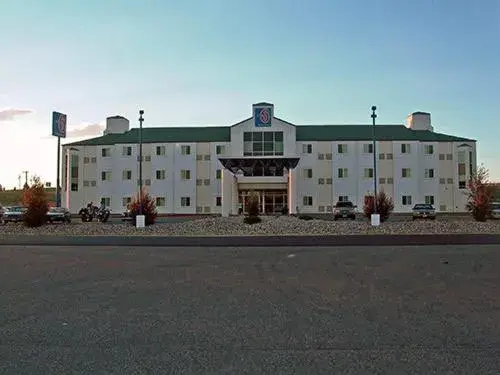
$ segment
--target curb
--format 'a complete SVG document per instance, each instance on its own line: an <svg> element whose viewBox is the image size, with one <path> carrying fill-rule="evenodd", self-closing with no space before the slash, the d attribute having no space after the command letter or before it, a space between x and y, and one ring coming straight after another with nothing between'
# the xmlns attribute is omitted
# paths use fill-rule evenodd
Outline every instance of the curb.
<svg viewBox="0 0 500 375"><path fill-rule="evenodd" d="M500 234L444 234L442 235L355 235L333 236L317 236L313 240L312 236L246 236L232 237L228 236L222 237L186 237L174 236L170 237L150 236L25 236L8 235L0 237L0 246L102 246L133 247L273 247L287 247L291 246L310 247L327 246L331 247L344 246L418 246L441 245L500 245Z"/></svg>

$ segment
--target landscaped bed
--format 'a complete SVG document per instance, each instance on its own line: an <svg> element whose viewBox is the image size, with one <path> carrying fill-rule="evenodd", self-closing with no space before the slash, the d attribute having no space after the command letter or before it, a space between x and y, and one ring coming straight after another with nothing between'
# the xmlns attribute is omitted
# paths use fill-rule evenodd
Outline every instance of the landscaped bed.
<svg viewBox="0 0 500 375"><path fill-rule="evenodd" d="M368 221L345 221L311 220L301 220L295 217L283 216L276 217L262 217L261 223L251 225L243 224L243 217L212 217L181 222L159 223L137 230L133 225L126 223L87 223L75 222L71 224L58 224L46 225L36 228L27 228L21 223L0 226L0 235L18 235L41 236L46 235L93 236L97 235L112 236L154 235L159 236L238 236L261 235L342 235L377 234L451 234L455 233L474 234L500 233L500 221L477 222L470 218L448 220L444 218L433 221L399 221L382 223L379 227L372 227Z"/></svg>

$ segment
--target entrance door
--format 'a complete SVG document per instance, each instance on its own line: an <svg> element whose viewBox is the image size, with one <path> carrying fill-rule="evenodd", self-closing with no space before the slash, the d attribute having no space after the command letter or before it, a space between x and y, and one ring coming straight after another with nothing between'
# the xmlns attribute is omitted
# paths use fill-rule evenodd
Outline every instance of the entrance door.
<svg viewBox="0 0 500 375"><path fill-rule="evenodd" d="M283 190L259 190L253 191L253 193L257 194L259 198L259 206L261 214L269 214L271 215L281 213L283 207L287 207L288 195L287 190ZM248 197L252 192L247 190L239 190L239 202L242 206L243 212L245 214L247 213L247 209Z"/></svg>

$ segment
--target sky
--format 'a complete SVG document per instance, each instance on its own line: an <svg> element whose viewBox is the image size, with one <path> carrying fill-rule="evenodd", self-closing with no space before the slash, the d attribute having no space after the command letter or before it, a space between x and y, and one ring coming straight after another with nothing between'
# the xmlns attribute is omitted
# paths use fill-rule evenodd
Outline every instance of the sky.
<svg viewBox="0 0 500 375"><path fill-rule="evenodd" d="M145 126L231 125L250 116L252 103L264 101L274 103L276 116L295 124L370 124L370 106L378 106L378 122L386 124L402 124L409 112L430 111L435 131L478 140L478 161L489 168L491 179L500 181L500 129L498 120L500 101L500 0L348 0L105 0L2 0L0 16L0 149L3 157L0 162L0 185L16 187L22 170L55 184L56 175L57 139L51 136L51 114L54 110L68 114L68 137L62 143L100 135L107 116L124 115L136 127L139 108L145 111Z"/></svg>

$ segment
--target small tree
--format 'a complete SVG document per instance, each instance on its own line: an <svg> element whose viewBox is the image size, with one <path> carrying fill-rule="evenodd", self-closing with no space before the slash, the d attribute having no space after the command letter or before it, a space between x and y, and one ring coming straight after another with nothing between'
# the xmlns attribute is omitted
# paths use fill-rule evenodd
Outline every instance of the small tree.
<svg viewBox="0 0 500 375"><path fill-rule="evenodd" d="M384 191L380 191L382 192L377 193L377 212L380 216L380 221L385 222L390 216L394 209L394 204L392 198L388 197ZM364 205L363 209L365 217L369 218L375 213L374 200L374 196L365 197Z"/></svg>
<svg viewBox="0 0 500 375"><path fill-rule="evenodd" d="M253 192L251 193L250 193L247 199L246 210L248 214L249 215L244 218L244 222L247 224L253 224L261 222L261 220L259 216L259 195Z"/></svg>
<svg viewBox="0 0 500 375"><path fill-rule="evenodd" d="M141 213L141 205L142 207L142 213L145 217L145 225L150 225L154 224L157 217L157 211L155 203L152 197L143 189L141 195L140 191L129 205L130 212L130 216L132 219L132 223L136 226L136 216Z"/></svg>
<svg viewBox="0 0 500 375"><path fill-rule="evenodd" d="M21 199L23 206L27 208L26 212L24 212L23 217L24 224L29 227L38 227L42 225L46 222L46 216L49 208L49 204L44 186L38 177L34 177L31 186L24 189Z"/></svg>
<svg viewBox="0 0 500 375"><path fill-rule="evenodd" d="M480 166L475 173L472 174L468 184L468 188L467 195L468 195L466 207L476 221L486 221L491 211L491 206L495 192L495 187L489 181L489 171L484 166Z"/></svg>

